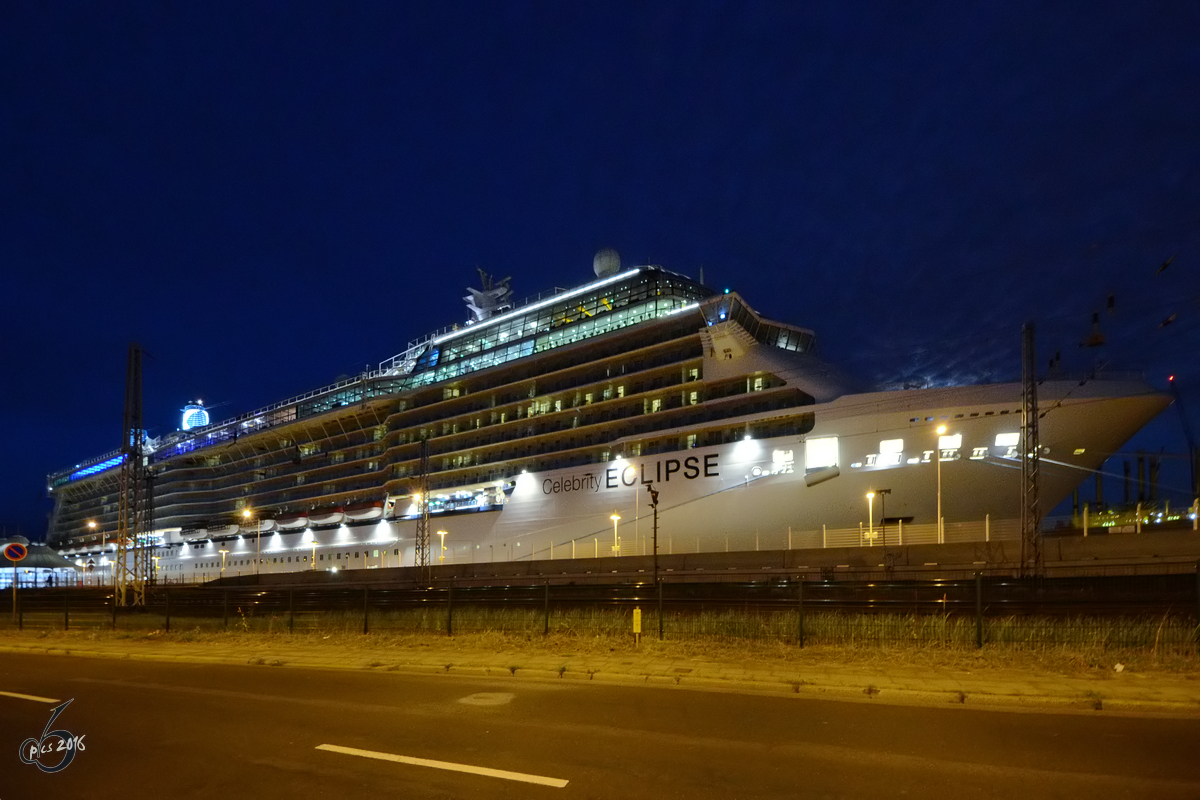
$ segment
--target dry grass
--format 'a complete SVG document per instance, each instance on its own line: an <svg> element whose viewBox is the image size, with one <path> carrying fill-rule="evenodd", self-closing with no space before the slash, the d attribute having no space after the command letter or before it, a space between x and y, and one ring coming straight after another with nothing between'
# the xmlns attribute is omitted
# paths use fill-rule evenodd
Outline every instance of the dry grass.
<svg viewBox="0 0 1200 800"><path fill-rule="evenodd" d="M660 641L648 634L636 648L630 634L527 633L471 632L448 637L443 634L391 631L373 633L309 631L286 634L286 624L281 632L249 632L242 630L206 630L195 627L166 634L161 631L82 631L0 632L0 643L6 640L37 640L39 645L67 649L74 643L121 641L125 645L155 647L177 643L193 643L225 648L301 647L315 655L332 654L362 657L378 664L392 663L397 654L420 657L421 653L436 654L439 663L464 664L502 657L509 664L520 664L520 657L552 657L560 663L601 658L660 659L682 662L760 666L767 669L841 666L871 670L907 669L949 671L975 674L1008 671L1072 677L1112 675L1117 664L1130 671L1200 675L1200 655L1180 652L1154 654L1152 650L1069 645L1027 648L987 645L981 650L960 647L859 644L798 646L794 643L778 641L678 640Z"/></svg>

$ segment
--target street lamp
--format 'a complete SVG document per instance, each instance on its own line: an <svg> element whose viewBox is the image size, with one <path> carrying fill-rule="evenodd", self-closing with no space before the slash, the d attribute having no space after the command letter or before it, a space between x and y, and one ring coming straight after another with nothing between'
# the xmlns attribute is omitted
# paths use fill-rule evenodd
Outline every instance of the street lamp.
<svg viewBox="0 0 1200 800"><path fill-rule="evenodd" d="M154 568L153 581L156 585L157 581L157 577L158 563L161 556L153 555L152 557L154 564Z"/></svg>
<svg viewBox="0 0 1200 800"><path fill-rule="evenodd" d="M255 567L256 581L259 574L261 559L261 516L257 520L256 545L256 556ZM250 509L245 509L242 514L243 518L247 520L251 518L252 513Z"/></svg>
<svg viewBox="0 0 1200 800"><path fill-rule="evenodd" d="M884 548L885 561L886 559L886 496L892 492L889 488L876 490L876 494L880 497L881 503L881 533L882 545Z"/></svg>
<svg viewBox="0 0 1200 800"><path fill-rule="evenodd" d="M444 563L445 557L445 536L447 535L447 531L443 530L438 530L437 534L440 538L440 548L439 561Z"/></svg>
<svg viewBox="0 0 1200 800"><path fill-rule="evenodd" d="M945 434L947 429L945 425L941 425L937 427L936 432L938 437L936 454L937 476L937 537L939 545L943 543L942 500L941 475L941 437Z"/></svg>
<svg viewBox="0 0 1200 800"><path fill-rule="evenodd" d="M874 536L873 525L873 500L875 496L875 491L869 491L866 496L868 500L868 530L867 539L873 543Z"/></svg>
<svg viewBox="0 0 1200 800"><path fill-rule="evenodd" d="M221 555L222 562L221 567L221 572L222 578L225 571L226 561L226 556L230 551L227 549L222 548L219 551Z"/></svg>
<svg viewBox="0 0 1200 800"><path fill-rule="evenodd" d="M610 518L613 522L614 532L614 544L613 548L614 556L619 556L619 542L617 530L619 521L621 519L620 515L615 513L610 516Z"/></svg>

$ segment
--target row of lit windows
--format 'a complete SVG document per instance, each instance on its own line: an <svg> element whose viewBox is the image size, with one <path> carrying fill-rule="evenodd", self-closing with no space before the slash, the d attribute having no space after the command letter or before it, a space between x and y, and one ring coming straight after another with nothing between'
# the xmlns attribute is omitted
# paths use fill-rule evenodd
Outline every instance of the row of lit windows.
<svg viewBox="0 0 1200 800"><path fill-rule="evenodd" d="M368 551L353 551L353 555L348 551L341 553L318 555L317 561L368 558L378 558L382 555L387 556L386 552L376 549ZM262 558L260 563L264 564L271 563L275 564L294 563L309 563L310 555ZM193 570L208 569L220 569L220 560L200 562L193 565ZM250 566L254 565L254 559L236 559L227 562L226 569L242 566ZM401 551L397 548L392 555L399 556ZM173 565L171 569L180 569L184 565Z"/></svg>
<svg viewBox="0 0 1200 800"><path fill-rule="evenodd" d="M839 437L820 437L805 440L805 465L806 471L839 466ZM904 438L880 440L878 452L866 455L864 461L852 463L850 467L899 465L903 460ZM937 449L921 450L922 455L908 458L904 463L913 464L930 462L934 453L938 451L940 460L957 460L962 446L962 433L938 435ZM995 448L1005 448L1005 457L1014 458L1020 442L1020 433L1007 432L995 435ZM980 460L986 458L990 449L984 446L972 448L971 460Z"/></svg>

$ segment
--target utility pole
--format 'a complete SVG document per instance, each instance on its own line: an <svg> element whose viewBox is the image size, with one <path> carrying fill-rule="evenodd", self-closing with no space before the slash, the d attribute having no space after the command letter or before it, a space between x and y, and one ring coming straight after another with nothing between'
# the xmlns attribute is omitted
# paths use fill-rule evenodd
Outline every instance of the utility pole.
<svg viewBox="0 0 1200 800"><path fill-rule="evenodd" d="M1042 570L1041 514L1039 505L1040 465L1040 447L1038 433L1038 412L1036 366L1035 333L1034 325L1031 321L1022 328L1022 363L1023 385L1022 426L1022 485L1023 497L1021 523L1022 536L1021 559L1021 572L1023 576L1040 575Z"/></svg>
<svg viewBox="0 0 1200 800"><path fill-rule="evenodd" d="M142 397L141 347L131 342L128 352L127 376L121 450L123 457L120 476L119 509L117 524L117 552L115 582L115 606L144 606L146 601L146 586L149 573L149 532L146 528L146 513L149 506L148 491L149 485L145 475L145 464Z"/></svg>
<svg viewBox="0 0 1200 800"><path fill-rule="evenodd" d="M653 514L653 569L655 586L657 587L659 576L658 551L658 509L659 493L650 482L646 484L650 495L650 504Z"/></svg>

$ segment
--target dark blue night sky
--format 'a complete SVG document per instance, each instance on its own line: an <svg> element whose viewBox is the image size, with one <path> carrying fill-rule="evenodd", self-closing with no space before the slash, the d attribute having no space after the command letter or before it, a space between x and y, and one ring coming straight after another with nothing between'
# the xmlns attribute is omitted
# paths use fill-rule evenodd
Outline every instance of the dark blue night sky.
<svg viewBox="0 0 1200 800"><path fill-rule="evenodd" d="M517 297L587 281L596 249L617 246L627 264L654 263L736 290L767 316L817 329L823 354L873 382L895 385L1015 379L1019 374L1020 324L1035 319L1043 358L1060 349L1067 367L1141 369L1160 387L1175 372L1194 428L1200 428L1200 9L1196 3L922 3L909 10L890 3L91 3L36 1L0 5L0 279L4 300L0 523L38 538L45 531L44 475L119 445L127 343L145 347L145 420L153 436L176 428L183 403L200 396L221 420L372 367L428 331L466 318L461 299L479 267L512 279ZM1173 407L1134 446L1184 450L1179 414ZM1108 345L1082 350L1096 309Z"/></svg>

